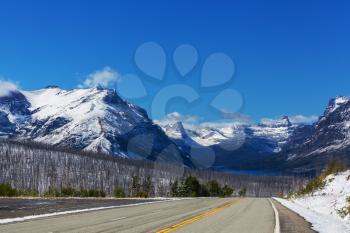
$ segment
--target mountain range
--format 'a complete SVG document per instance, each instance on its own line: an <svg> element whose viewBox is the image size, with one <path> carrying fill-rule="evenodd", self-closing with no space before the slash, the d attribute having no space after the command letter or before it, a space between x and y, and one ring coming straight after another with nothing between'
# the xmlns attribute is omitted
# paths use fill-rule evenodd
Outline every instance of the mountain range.
<svg viewBox="0 0 350 233"><path fill-rule="evenodd" d="M186 127L180 122L173 122L169 124L155 124L148 116L145 110L122 99L114 90L98 87L86 89L63 90L56 86L49 87L34 91L10 91L5 95L0 96L0 137L13 140L33 141L76 150L90 151L135 159L144 159L171 162L192 167L197 165L196 150L211 151L214 156L205 167L210 168L222 167L236 169L272 169L302 172L312 170L319 170L332 159L341 159L349 164L350 138L350 98L341 96L331 99L323 115L312 125L292 124L287 116L275 121L264 121L258 124L241 124L203 125L192 127ZM204 158L208 154L200 152Z"/></svg>
<svg viewBox="0 0 350 233"><path fill-rule="evenodd" d="M287 116L279 120L274 120L267 121L257 124L242 124L219 127L214 128L206 126L193 129L184 130L180 122L173 124L162 126L167 135L176 143L184 147L184 142L190 142L189 138L193 140L197 145L210 147L215 151L216 157L213 167L220 167L236 169L258 169L279 170L302 173L312 171L320 171L328 163L332 160L340 160L350 164L350 97L339 96L330 100L322 116L313 124L292 124Z"/></svg>

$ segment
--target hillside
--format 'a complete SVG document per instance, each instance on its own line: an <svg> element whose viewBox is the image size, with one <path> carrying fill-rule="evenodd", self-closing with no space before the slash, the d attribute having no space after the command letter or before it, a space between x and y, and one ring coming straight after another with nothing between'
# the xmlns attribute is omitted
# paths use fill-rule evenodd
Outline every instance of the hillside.
<svg viewBox="0 0 350 233"><path fill-rule="evenodd" d="M321 233L332 233L334 232L345 233L350 231L350 170L345 170L347 171L338 172L319 178L320 180L316 182L316 179L308 184L305 188L294 194L287 200L278 198L277 200L286 206L298 213L313 225L313 229Z"/></svg>

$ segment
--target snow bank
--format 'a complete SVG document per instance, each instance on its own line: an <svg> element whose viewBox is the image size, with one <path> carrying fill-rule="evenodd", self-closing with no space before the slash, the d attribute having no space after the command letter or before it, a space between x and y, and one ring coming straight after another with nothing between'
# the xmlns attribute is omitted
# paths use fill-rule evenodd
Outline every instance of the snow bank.
<svg viewBox="0 0 350 233"><path fill-rule="evenodd" d="M350 216L342 216L341 211L349 205L346 200L350 195L350 169L348 171L334 175L327 176L326 180L326 184L324 188L312 194L301 197L294 197L289 200L274 198L279 202L299 214L312 224L313 229L321 233L350 233Z"/></svg>

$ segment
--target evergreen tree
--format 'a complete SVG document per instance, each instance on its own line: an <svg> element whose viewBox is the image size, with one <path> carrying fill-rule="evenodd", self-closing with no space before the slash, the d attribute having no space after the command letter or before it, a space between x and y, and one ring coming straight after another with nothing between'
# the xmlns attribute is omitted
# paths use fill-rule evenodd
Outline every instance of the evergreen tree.
<svg viewBox="0 0 350 233"><path fill-rule="evenodd" d="M132 181L131 196L133 197L137 197L140 192L140 189L139 176L133 176Z"/></svg>
<svg viewBox="0 0 350 233"><path fill-rule="evenodd" d="M238 193L240 197L245 197L246 195L247 190L244 186L239 192L240 193Z"/></svg>
<svg viewBox="0 0 350 233"><path fill-rule="evenodd" d="M170 193L171 191L171 196L174 197L180 196L179 195L179 190L178 181L176 180L175 182L171 184L171 189Z"/></svg>
<svg viewBox="0 0 350 233"><path fill-rule="evenodd" d="M226 185L222 188L222 196L224 197L228 197L232 196L233 192L233 189Z"/></svg>
<svg viewBox="0 0 350 233"><path fill-rule="evenodd" d="M188 191L187 196L193 197L197 197L200 196L201 190L201 186L197 178L193 177L194 176L190 176L186 178L185 182L186 190Z"/></svg>
<svg viewBox="0 0 350 233"><path fill-rule="evenodd" d="M217 181L213 180L209 182L208 183L208 187L210 195L210 196L215 197L220 196L222 195L222 191L220 185Z"/></svg>

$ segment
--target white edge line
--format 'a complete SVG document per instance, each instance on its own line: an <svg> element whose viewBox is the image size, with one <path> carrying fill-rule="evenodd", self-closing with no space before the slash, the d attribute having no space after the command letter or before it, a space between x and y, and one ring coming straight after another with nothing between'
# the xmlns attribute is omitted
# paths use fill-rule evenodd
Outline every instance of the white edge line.
<svg viewBox="0 0 350 233"><path fill-rule="evenodd" d="M275 217L275 224L274 233L280 233L280 225L279 218L279 214L277 209L271 200L270 198L269 200L274 211Z"/></svg>
<svg viewBox="0 0 350 233"><path fill-rule="evenodd" d="M164 200L149 202L138 203L114 206L100 207L84 209L75 210L59 212L52 213L46 214L34 215L14 218L0 219L0 224L4 224L18 222L23 222L23 221L36 219L50 217L54 216L58 216L70 214L81 213L94 211L110 209L117 208L130 207L135 206L146 205L164 202L173 201L175 201L171 199L167 200Z"/></svg>

